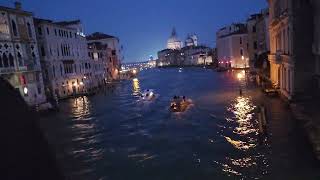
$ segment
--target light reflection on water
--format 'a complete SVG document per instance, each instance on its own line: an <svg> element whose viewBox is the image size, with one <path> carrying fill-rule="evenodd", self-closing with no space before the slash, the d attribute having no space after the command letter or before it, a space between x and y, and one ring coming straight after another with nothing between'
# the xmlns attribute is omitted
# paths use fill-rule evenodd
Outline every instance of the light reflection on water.
<svg viewBox="0 0 320 180"><path fill-rule="evenodd" d="M215 179L262 179L272 172L270 167L270 148L260 143L256 110L258 105L244 88L243 96L239 96L239 82L236 76L236 72L222 73L216 73L210 70L184 68L179 74L177 69L158 69L142 72L137 79L121 82L107 92L91 97L72 99L61 103L61 111L42 121L50 132L49 137L51 144L55 144L64 171L70 179L163 179L200 179L204 180ZM174 95L185 95L193 100L193 106L184 113L172 114L169 110L170 101ZM160 96L153 101L147 102L140 101L139 93L145 89L154 89ZM243 79L240 84L244 86L245 84Z"/></svg>
<svg viewBox="0 0 320 180"><path fill-rule="evenodd" d="M223 132L225 133L224 137L228 143L229 143L234 147L238 154L238 158L226 157L224 162L221 163L222 169L228 176L233 175L238 176L242 178L250 178L259 179L263 177L268 171L269 164L267 159L265 155L261 154L258 150L259 142L259 133L257 116L255 113L256 107L253 102L251 97L242 96L238 96L231 103L227 108L229 114L226 118L227 125L232 133L228 132ZM255 169L254 173L248 173L247 169Z"/></svg>

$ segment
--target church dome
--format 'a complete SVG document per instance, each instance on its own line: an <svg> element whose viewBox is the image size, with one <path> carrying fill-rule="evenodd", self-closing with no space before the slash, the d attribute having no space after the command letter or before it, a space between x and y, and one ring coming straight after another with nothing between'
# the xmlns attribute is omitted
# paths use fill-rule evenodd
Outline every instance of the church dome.
<svg viewBox="0 0 320 180"><path fill-rule="evenodd" d="M175 30L175 29L174 27L171 35L167 42L167 48L170 49L181 49L182 45L181 41L178 39L177 34Z"/></svg>

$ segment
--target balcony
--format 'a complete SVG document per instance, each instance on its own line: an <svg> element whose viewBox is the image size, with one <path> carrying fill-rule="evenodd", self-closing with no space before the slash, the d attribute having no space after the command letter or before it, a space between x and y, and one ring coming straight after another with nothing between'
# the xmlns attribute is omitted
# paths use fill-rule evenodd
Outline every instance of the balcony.
<svg viewBox="0 0 320 180"><path fill-rule="evenodd" d="M41 69L40 65L30 64L32 63L28 64L27 65L18 67L18 70L17 71L21 72L36 71L41 71Z"/></svg>
<svg viewBox="0 0 320 180"><path fill-rule="evenodd" d="M10 74L15 72L15 68L13 67L7 67L5 68L0 68L0 74Z"/></svg>

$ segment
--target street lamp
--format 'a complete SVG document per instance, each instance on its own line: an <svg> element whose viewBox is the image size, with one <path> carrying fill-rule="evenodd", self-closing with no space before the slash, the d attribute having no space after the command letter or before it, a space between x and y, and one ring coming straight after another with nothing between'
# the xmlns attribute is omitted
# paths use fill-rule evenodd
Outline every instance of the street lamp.
<svg viewBox="0 0 320 180"><path fill-rule="evenodd" d="M23 90L25 96L29 95L28 94L28 88L26 87L24 87Z"/></svg>

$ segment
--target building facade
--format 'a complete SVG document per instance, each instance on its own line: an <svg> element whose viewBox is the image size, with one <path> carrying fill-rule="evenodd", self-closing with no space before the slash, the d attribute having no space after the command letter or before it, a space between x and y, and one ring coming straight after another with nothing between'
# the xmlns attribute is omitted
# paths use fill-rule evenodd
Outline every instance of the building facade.
<svg viewBox="0 0 320 180"><path fill-rule="evenodd" d="M175 28L173 28L171 35L167 42L167 49L169 49L178 50L182 48L183 46L182 42L180 41L177 35Z"/></svg>
<svg viewBox="0 0 320 180"><path fill-rule="evenodd" d="M247 22L248 40L248 45L247 43L248 50L249 64L252 71L254 70L254 64L258 57L258 41L257 26L257 22L262 18L262 14L253 14L248 18L246 24Z"/></svg>
<svg viewBox="0 0 320 180"><path fill-rule="evenodd" d="M31 106L44 103L46 102L46 97L45 95L38 49L38 47L32 13L22 10L20 3L15 3L15 8L0 7L0 76L9 81L12 86L17 89L27 103Z"/></svg>
<svg viewBox="0 0 320 180"><path fill-rule="evenodd" d="M217 39L216 41L217 55L220 67L243 68L248 68L249 66L248 40L248 37L247 28L245 24L232 24L232 25L225 27L221 29L216 33L216 37Z"/></svg>
<svg viewBox="0 0 320 180"><path fill-rule="evenodd" d="M93 82L94 78L92 74L92 66L89 60L88 56L87 43L82 31L80 20L67 22L54 22L50 20L38 19L34 19L36 28L36 33L39 44L41 62L44 74L44 80L46 88L47 97L53 97L64 98L85 93L89 91L93 88Z"/></svg>
<svg viewBox="0 0 320 180"><path fill-rule="evenodd" d="M108 81L116 80L119 79L119 72L121 69L121 63L123 60L122 49L123 49L121 45L120 46L120 41L117 37L98 32L96 32L86 37L88 43L99 43L107 48L107 53L105 57L105 58L109 58L107 66Z"/></svg>
<svg viewBox="0 0 320 180"><path fill-rule="evenodd" d="M109 59L111 56L111 49L108 48L107 45L102 45L102 44L98 42L93 42L95 43L88 43L88 55L90 59L92 68L92 75L95 80L93 82L93 86L95 87L99 87L104 86L106 82L111 81L112 76L110 71L109 73L109 69L110 65Z"/></svg>
<svg viewBox="0 0 320 180"><path fill-rule="evenodd" d="M315 65L312 52L313 32L313 24L312 9L310 0L299 1L289 0L268 0L269 4L270 20L269 24L270 38L270 52L269 56L270 66L270 77L274 86L279 88L282 95L283 95L290 100L296 97L301 97L301 95L306 93L310 87Z"/></svg>

